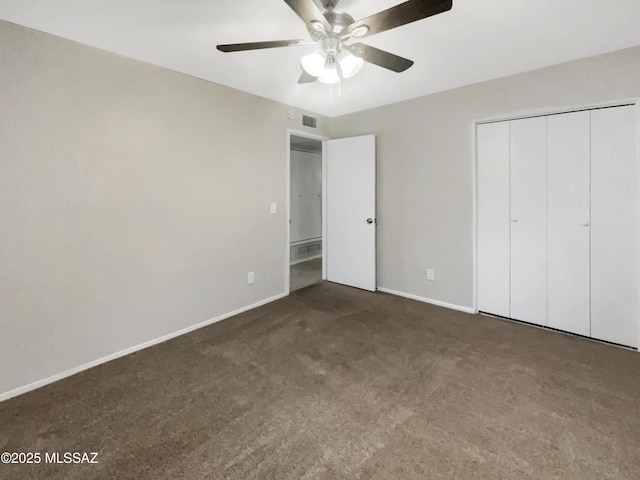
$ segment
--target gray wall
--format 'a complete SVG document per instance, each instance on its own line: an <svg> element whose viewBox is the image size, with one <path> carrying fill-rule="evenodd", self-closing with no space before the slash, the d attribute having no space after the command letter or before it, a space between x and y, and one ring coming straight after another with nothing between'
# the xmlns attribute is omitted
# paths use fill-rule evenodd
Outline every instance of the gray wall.
<svg viewBox="0 0 640 480"><path fill-rule="evenodd" d="M556 66L332 119L333 136L337 138L369 133L377 134L378 158L378 283L381 287L464 307L473 307L474 169L474 120L525 113L553 111L557 109L640 96L640 47ZM426 268L435 268L436 279L433 283L426 279Z"/></svg>
<svg viewBox="0 0 640 480"><path fill-rule="evenodd" d="M0 394L283 293L287 222L285 216L286 188L287 128L306 131L300 124L301 111L293 122L286 119L287 106L0 21ZM320 117L318 133L336 137L372 133L378 136L379 182L379 286L466 307L473 306L473 121L489 117L553 109L640 96L640 47L477 85L330 120ZM436 268L436 282L426 282L426 267ZM256 285L246 286L246 272L256 271ZM278 202L279 214L269 215L269 202Z"/></svg>
<svg viewBox="0 0 640 480"><path fill-rule="evenodd" d="M301 111L289 122L284 105L0 21L0 394L283 293L287 238L286 199L287 128L307 130L300 125ZM247 271L255 271L256 284L246 285ZM278 215L269 215L269 202L278 202ZM321 133L328 120L320 117L319 122Z"/></svg>

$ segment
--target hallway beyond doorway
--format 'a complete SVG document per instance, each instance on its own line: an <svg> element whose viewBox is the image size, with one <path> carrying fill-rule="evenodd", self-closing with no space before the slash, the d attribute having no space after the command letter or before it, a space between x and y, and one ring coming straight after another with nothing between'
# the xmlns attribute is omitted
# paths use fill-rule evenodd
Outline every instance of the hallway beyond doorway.
<svg viewBox="0 0 640 480"><path fill-rule="evenodd" d="M290 266L290 292L318 283L322 280L322 257L295 264Z"/></svg>

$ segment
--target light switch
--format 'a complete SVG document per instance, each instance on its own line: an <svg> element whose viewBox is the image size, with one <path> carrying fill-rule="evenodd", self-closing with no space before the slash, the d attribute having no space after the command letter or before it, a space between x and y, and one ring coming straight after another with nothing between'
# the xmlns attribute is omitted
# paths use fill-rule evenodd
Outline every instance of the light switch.
<svg viewBox="0 0 640 480"><path fill-rule="evenodd" d="M277 212L277 204L276 202L272 202L270 205L270 213L272 214L276 214Z"/></svg>

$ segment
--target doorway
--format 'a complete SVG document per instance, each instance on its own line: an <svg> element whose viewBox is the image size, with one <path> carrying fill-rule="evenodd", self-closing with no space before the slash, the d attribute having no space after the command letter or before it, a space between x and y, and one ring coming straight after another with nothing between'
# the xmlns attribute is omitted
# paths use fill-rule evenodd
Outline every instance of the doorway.
<svg viewBox="0 0 640 480"><path fill-rule="evenodd" d="M289 133L289 165L290 179L289 186L289 292L299 290L322 281L323 224L322 208L323 166L323 143L321 139L309 137L295 133Z"/></svg>

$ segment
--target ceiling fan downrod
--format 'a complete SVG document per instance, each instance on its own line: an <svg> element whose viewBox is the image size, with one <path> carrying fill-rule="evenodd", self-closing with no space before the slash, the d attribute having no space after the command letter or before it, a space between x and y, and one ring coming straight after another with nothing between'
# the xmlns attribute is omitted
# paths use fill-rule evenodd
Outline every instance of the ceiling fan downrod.
<svg viewBox="0 0 640 480"><path fill-rule="evenodd" d="M325 10L330 11L334 9L337 5L339 1L340 0L322 0L323 8L324 6Z"/></svg>

